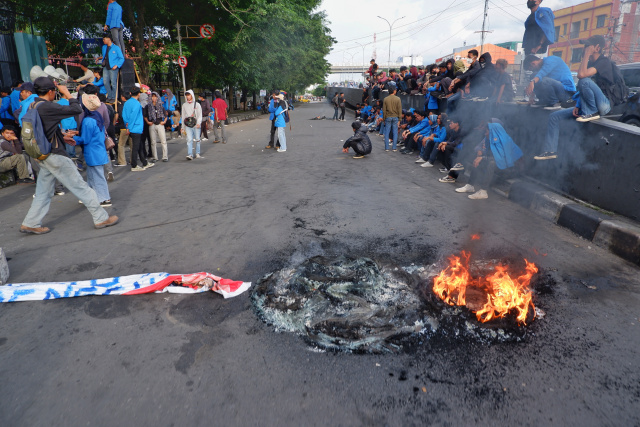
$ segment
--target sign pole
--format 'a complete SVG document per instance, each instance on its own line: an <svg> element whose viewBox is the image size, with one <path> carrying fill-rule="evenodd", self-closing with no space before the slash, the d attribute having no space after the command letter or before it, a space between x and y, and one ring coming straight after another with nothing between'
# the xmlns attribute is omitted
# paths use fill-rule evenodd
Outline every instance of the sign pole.
<svg viewBox="0 0 640 427"><path fill-rule="evenodd" d="M180 56L184 56L182 54L181 39L182 41L181 32L181 27L178 21L177 22L176 26L178 33L179 50ZM186 82L185 78L184 69L185 68L181 67L182 80L183 84L183 93L186 98Z"/></svg>

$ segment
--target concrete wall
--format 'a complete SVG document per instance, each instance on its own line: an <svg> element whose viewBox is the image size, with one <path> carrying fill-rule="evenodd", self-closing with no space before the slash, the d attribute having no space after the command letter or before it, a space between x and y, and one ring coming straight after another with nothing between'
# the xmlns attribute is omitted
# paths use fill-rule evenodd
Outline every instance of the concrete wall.
<svg viewBox="0 0 640 427"><path fill-rule="evenodd" d="M498 118L504 122L507 131L524 152L524 157L516 166L516 173L536 180L556 191L592 204L606 210L621 214L635 220L640 220L640 128L605 119L587 123L578 123L571 119L561 124L558 153L558 160L534 161L533 156L542 152L550 111L513 104L495 106L484 102L462 101L456 113L468 130L492 117ZM331 96L335 91L344 92L348 104L352 106L361 101L362 89L330 88L328 92ZM405 109L412 107L420 109L424 108L424 98L420 96L400 96ZM446 102L442 102L441 109L446 108ZM475 143L465 145L472 149Z"/></svg>

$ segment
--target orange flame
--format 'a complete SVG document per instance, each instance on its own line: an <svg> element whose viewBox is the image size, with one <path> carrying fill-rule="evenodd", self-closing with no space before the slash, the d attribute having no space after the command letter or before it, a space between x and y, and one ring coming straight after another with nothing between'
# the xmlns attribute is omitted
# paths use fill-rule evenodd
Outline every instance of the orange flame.
<svg viewBox="0 0 640 427"><path fill-rule="evenodd" d="M472 236L471 234L471 239L474 240L480 240L480 235L478 234L473 234Z"/></svg>
<svg viewBox="0 0 640 427"><path fill-rule="evenodd" d="M434 279L433 292L446 303L450 305L466 306L472 310L480 322L487 322L494 318L503 318L514 309L518 324L526 325L529 307L533 310L533 314L535 318L535 310L532 301L532 293L529 287L532 276L539 271L536 265L525 260L526 265L525 272L514 279L510 275L507 266L497 265L494 273L485 277L473 278L468 269L470 253L462 250L461 257L453 255L449 258L450 265L446 268Z"/></svg>

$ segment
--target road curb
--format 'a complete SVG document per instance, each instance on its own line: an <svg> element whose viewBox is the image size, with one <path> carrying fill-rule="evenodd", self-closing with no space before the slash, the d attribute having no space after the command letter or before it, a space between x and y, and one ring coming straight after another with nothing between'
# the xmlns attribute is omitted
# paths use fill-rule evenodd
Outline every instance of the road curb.
<svg viewBox="0 0 640 427"><path fill-rule="evenodd" d="M526 208L543 218L569 230L624 259L640 266L640 225L626 218L605 213L589 207L563 196L548 190L539 185L522 180L497 180L492 187L493 191Z"/></svg>
<svg viewBox="0 0 640 427"><path fill-rule="evenodd" d="M8 263L3 250L4 249L0 248L0 285L4 285L9 282L8 281L10 276L10 273Z"/></svg>

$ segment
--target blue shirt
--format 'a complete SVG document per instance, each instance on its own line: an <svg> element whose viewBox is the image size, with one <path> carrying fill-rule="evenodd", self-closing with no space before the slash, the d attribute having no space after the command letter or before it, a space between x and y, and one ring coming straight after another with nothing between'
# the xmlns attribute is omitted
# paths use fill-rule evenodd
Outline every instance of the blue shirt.
<svg viewBox="0 0 640 427"><path fill-rule="evenodd" d="M425 118L422 120L417 124L413 127L409 129L410 134L411 133L415 133L420 132L424 129L430 126L429 123L428 119Z"/></svg>
<svg viewBox="0 0 640 427"><path fill-rule="evenodd" d="M559 57L553 55L543 58L543 64L541 68L535 76L541 80L544 76L558 81L563 85L564 89L571 92L575 92L576 88L569 68L565 62Z"/></svg>
<svg viewBox="0 0 640 427"><path fill-rule="evenodd" d="M105 148L105 134L104 130L101 131L94 118L89 117L82 120L81 131L81 135L73 137L77 144L83 146L83 150L84 158L88 166L98 166L106 164L109 162L109 156Z"/></svg>
<svg viewBox="0 0 640 427"><path fill-rule="evenodd" d="M33 94L21 102L22 109L19 115L18 120L19 125L22 126L22 119L26 113L33 101L38 96L35 94Z"/></svg>
<svg viewBox="0 0 640 427"><path fill-rule="evenodd" d="M131 132L129 133L142 134L143 132L143 114L141 105L138 100L133 97L126 101L123 107L122 116L125 127Z"/></svg>
<svg viewBox="0 0 640 427"><path fill-rule="evenodd" d="M271 99L271 100L269 104L268 110L270 114L269 120L274 120L275 116L278 106L278 104L274 103L274 99Z"/></svg>
<svg viewBox="0 0 640 427"><path fill-rule="evenodd" d="M168 102L168 97L165 93L165 95L162 95L161 100L163 104L163 106L166 111L171 112L175 110L177 106L177 102L175 96L172 97L171 102Z"/></svg>
<svg viewBox="0 0 640 427"><path fill-rule="evenodd" d="M110 66L112 69L115 65L119 69L124 63L124 57L120 47L112 43L111 47L106 45L106 44L102 46L102 53L103 59L107 54L107 48L108 50L108 57ZM104 59L103 60L103 66L104 64Z"/></svg>
<svg viewBox="0 0 640 427"><path fill-rule="evenodd" d="M13 119L9 111L9 109L11 105L11 101L10 96L5 96L7 97L2 98L2 102L0 108L0 118L5 119Z"/></svg>
<svg viewBox="0 0 640 427"><path fill-rule="evenodd" d="M103 78L100 78L100 79L93 82L93 85L99 88L99 93L107 95L107 91L104 85L104 83Z"/></svg>
<svg viewBox="0 0 640 427"><path fill-rule="evenodd" d="M12 112L17 110L20 106L20 90L16 89L14 89L12 93L10 95L10 99L12 110Z"/></svg>
<svg viewBox="0 0 640 427"><path fill-rule="evenodd" d="M61 129L66 130L76 130L77 128L77 123L74 116L72 116L62 120L60 125ZM67 99L63 98L58 101L58 105L63 105L67 106L69 105L69 101Z"/></svg>
<svg viewBox="0 0 640 427"><path fill-rule="evenodd" d="M107 15L105 25L110 28L117 28L124 27L122 20L122 8L117 2L113 2L108 5Z"/></svg>

